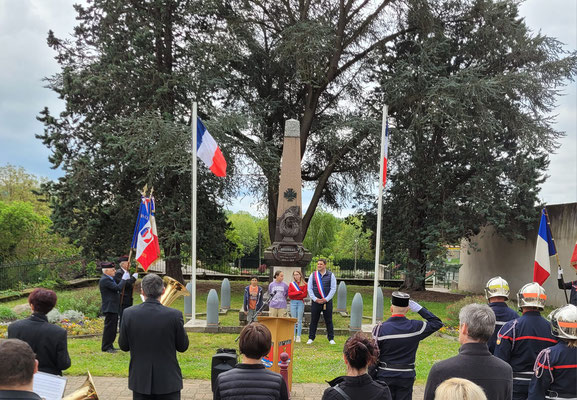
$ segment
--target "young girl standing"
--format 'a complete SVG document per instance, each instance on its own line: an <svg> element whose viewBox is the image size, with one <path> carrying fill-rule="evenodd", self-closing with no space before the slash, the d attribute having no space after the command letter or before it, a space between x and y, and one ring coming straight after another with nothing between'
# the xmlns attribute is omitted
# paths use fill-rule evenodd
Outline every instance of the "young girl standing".
<svg viewBox="0 0 577 400"><path fill-rule="evenodd" d="M288 294L288 285L283 282L284 278L283 271L277 270L274 275L274 280L269 285L268 293L272 298L269 304L269 316L276 317L285 317L286 313L287 303L286 298Z"/></svg>
<svg viewBox="0 0 577 400"><path fill-rule="evenodd" d="M293 271L293 280L289 286L288 295L290 300L290 309L291 317L298 319L297 323L295 327L295 342L301 342L302 321L304 310L304 304L303 300L307 295L307 285L300 271Z"/></svg>

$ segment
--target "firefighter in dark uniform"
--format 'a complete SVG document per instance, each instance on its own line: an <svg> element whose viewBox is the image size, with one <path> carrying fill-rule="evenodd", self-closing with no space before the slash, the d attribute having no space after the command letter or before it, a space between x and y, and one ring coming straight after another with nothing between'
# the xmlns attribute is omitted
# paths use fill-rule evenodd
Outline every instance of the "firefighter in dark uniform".
<svg viewBox="0 0 577 400"><path fill-rule="evenodd" d="M577 280L568 282L564 282L563 269L559 268L558 271L558 287L562 290L566 290L570 289L570 293L569 304L577 306ZM577 263L572 266L577 269Z"/></svg>
<svg viewBox="0 0 577 400"><path fill-rule="evenodd" d="M393 400L412 400L412 393L415 376L415 358L419 342L438 330L443 326L442 321L428 310L412 300L408 294L401 292L392 292L391 317L386 321L376 326L373 330L373 336L378 344L380 352L376 378L389 386ZM427 321L417 320L408 320L405 315L410 310L417 313Z"/></svg>
<svg viewBox="0 0 577 400"><path fill-rule="evenodd" d="M553 311L549 316L553 335L559 338L559 343L542 351L538 355L535 365L535 373L532 378L529 389L529 400L556 399L577 399L577 307L571 304Z"/></svg>
<svg viewBox="0 0 577 400"><path fill-rule="evenodd" d="M509 321L519 318L518 313L509 307L506 302L508 300L510 292L508 282L499 276L497 276L488 281L485 288L485 294L488 301L488 304L496 316L496 323L494 333L487 343L489 351L494 354L495 347L498 333L502 326L506 324Z"/></svg>
<svg viewBox="0 0 577 400"><path fill-rule="evenodd" d="M513 400L526 400L528 396L528 390L532 375L534 364L538 354L544 349L557 344L557 339L552 336L549 322L539 314L544 309L546 298L545 290L537 283L533 282L523 286L517 295L519 308L523 311L523 315L519 318L505 324L499 332L495 350L495 355L510 364L513 370Z"/></svg>

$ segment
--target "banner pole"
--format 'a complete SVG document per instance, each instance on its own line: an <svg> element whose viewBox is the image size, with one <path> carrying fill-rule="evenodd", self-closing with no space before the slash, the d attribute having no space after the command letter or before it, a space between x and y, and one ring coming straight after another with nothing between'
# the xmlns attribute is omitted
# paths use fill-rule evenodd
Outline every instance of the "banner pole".
<svg viewBox="0 0 577 400"><path fill-rule="evenodd" d="M543 211L545 215L549 231L551 233L551 237L553 244L553 248L554 246L556 261L557 259L558 268L560 271L561 267L560 262L554 238L552 234L552 231L548 214L546 207L545 208L544 206ZM569 300L566 289L564 289L564 293L566 300L567 304L569 304Z"/></svg>
<svg viewBox="0 0 577 400"><path fill-rule="evenodd" d="M191 211L191 265L192 269L191 284L192 293L191 294L191 319L193 323L196 319L196 271L197 263L196 244L197 246L196 237L197 203L197 102L193 102L192 105L192 161L192 179L191 192L192 196Z"/></svg>
<svg viewBox="0 0 577 400"><path fill-rule="evenodd" d="M380 155L380 166L378 188L379 186L378 199L377 224L376 232L375 255L374 280L373 303L372 321L373 327L376 323L377 307L377 294L379 282L378 276L379 270L380 253L381 233L382 205L383 187L384 165L384 157L388 111L388 106L384 104L382 115L382 129Z"/></svg>

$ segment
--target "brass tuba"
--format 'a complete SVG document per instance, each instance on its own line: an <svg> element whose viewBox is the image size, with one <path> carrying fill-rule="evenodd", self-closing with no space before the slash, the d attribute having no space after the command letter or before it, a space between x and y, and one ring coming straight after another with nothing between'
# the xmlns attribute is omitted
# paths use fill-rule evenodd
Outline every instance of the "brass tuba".
<svg viewBox="0 0 577 400"><path fill-rule="evenodd" d="M160 299L160 303L168 308L179 296L190 296L189 292L184 285L179 282L171 277L165 276L163 279L165 286L165 290Z"/></svg>
<svg viewBox="0 0 577 400"><path fill-rule="evenodd" d="M91 375L89 371L87 373L87 378L83 385L75 391L62 399L63 400L98 400L99 398Z"/></svg>

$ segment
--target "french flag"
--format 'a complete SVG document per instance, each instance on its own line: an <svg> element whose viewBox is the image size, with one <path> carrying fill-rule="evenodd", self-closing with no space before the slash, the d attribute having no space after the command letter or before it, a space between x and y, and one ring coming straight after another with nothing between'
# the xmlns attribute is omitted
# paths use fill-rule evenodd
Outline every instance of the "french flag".
<svg viewBox="0 0 577 400"><path fill-rule="evenodd" d="M225 177L227 164L225 159L219 147L204 125L200 118L197 118L197 155L217 177Z"/></svg>
<svg viewBox="0 0 577 400"><path fill-rule="evenodd" d="M555 255L556 253L555 245L552 237L546 213L545 207L542 211L536 246L536 250L534 266L533 281L542 285L549 276L551 271L550 266L550 257Z"/></svg>

